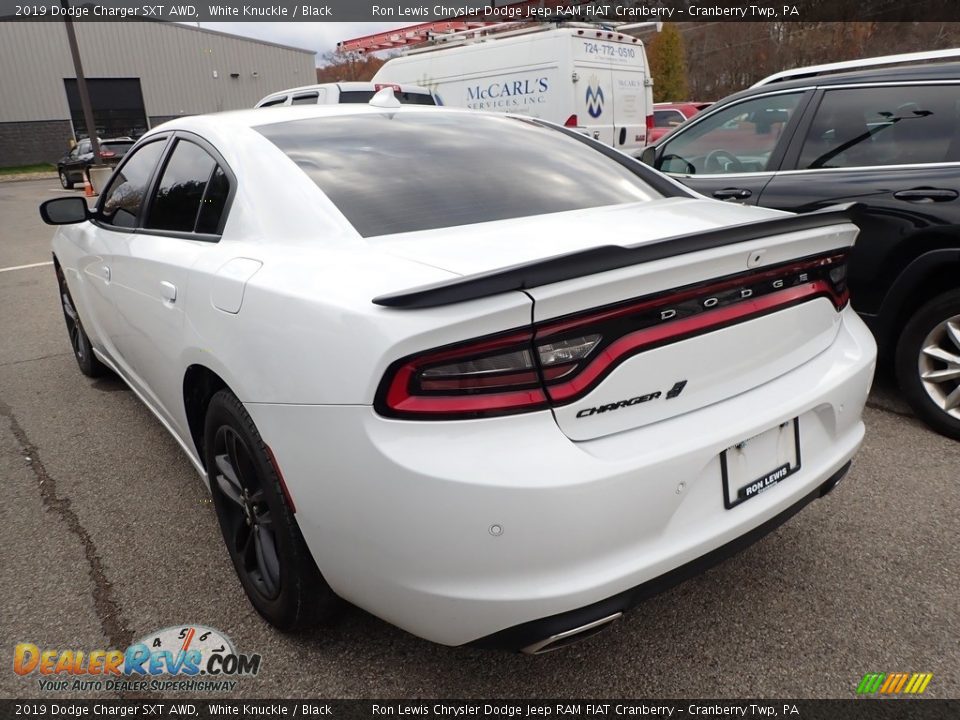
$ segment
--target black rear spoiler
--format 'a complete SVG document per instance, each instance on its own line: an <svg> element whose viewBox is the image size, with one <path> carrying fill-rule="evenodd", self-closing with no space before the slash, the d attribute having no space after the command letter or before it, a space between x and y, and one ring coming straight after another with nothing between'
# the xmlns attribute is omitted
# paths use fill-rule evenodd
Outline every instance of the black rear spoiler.
<svg viewBox="0 0 960 720"><path fill-rule="evenodd" d="M859 207L858 203L835 205L805 214L787 216L666 238L653 243L636 246L601 246L423 286L411 290L378 296L371 302L386 307L408 309L435 307L494 295L510 291L527 289L601 272L790 232L821 228L852 221Z"/></svg>

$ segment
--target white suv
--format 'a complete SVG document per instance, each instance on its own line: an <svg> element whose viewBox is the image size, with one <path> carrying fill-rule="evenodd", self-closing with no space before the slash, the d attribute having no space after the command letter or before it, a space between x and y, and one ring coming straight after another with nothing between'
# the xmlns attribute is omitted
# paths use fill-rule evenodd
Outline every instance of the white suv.
<svg viewBox="0 0 960 720"><path fill-rule="evenodd" d="M394 95L400 103L418 105L437 105L435 98L429 89L418 85L365 82L336 82L298 87L270 94L262 99L256 104L256 108L302 105L362 103L368 103L377 92L386 88L393 89Z"/></svg>

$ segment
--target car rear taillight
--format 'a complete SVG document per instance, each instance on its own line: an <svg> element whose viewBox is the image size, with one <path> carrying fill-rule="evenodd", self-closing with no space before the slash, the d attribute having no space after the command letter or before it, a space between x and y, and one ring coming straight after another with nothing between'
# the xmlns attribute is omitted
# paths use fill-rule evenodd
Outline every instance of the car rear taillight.
<svg viewBox="0 0 960 720"><path fill-rule="evenodd" d="M381 382L375 403L378 413L394 417L429 419L472 418L526 412L572 402L587 394L621 363L639 353L816 299L827 298L838 312L849 302L846 281L847 250L842 250L631 300L538 324L530 330L519 330L481 338L410 356L392 364Z"/></svg>
<svg viewBox="0 0 960 720"><path fill-rule="evenodd" d="M576 113L570 115L564 123L564 127L569 128L577 128L579 125L578 121L578 117Z"/></svg>
<svg viewBox="0 0 960 720"><path fill-rule="evenodd" d="M649 137L654 128L654 123L655 119L653 114L648 114L646 117L646 125L647 137Z"/></svg>
<svg viewBox="0 0 960 720"><path fill-rule="evenodd" d="M116 156L117 155L113 152L108 150L101 150L100 154L101 158L111 158Z"/></svg>

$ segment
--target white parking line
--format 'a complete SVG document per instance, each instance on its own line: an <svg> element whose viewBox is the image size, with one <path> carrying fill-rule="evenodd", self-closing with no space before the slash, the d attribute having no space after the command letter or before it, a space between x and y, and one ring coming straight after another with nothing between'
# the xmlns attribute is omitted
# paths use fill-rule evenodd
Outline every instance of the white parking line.
<svg viewBox="0 0 960 720"><path fill-rule="evenodd" d="M4 268L0 268L0 273L19 270L28 269L38 267L54 265L52 261L43 262L9 267Z"/></svg>

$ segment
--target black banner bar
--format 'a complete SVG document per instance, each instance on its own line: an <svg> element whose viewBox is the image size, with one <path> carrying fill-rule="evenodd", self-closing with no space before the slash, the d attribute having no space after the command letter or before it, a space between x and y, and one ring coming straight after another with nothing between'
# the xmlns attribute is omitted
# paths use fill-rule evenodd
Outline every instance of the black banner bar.
<svg viewBox="0 0 960 720"><path fill-rule="evenodd" d="M444 0L317 0L249 2L238 0L217 0L198 2L116 0L99 2L71 1L69 9L64 9L58 0L0 0L0 21L62 21L68 12L74 21L102 21L115 22L148 20L194 22L316 22L337 21L408 22L412 24L450 19L492 22L535 20L547 21L670 22L738 21L757 22L863 21L960 21L960 4L953 0L916 0L909 2L882 0L666 0Z"/></svg>
<svg viewBox="0 0 960 720"><path fill-rule="evenodd" d="M231 718L247 720L251 718L341 718L347 719L412 718L441 718L445 720L526 720L530 719L599 720L633 720L656 719L709 720L713 718L802 720L941 720L960 717L960 700L915 700L863 698L854 700L609 700L497 700L493 701L423 700L418 701L396 700L207 700L189 699L167 700L0 700L1 719L62 720L66 718Z"/></svg>

